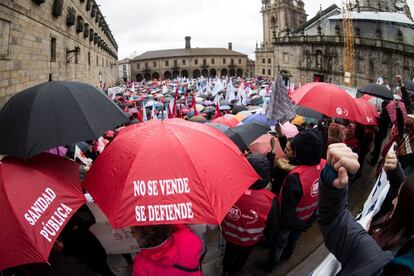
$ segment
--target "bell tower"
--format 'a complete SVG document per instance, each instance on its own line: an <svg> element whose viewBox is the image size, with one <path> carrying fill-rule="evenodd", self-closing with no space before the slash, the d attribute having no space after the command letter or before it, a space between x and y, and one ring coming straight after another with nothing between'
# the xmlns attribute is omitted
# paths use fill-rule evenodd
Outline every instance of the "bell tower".
<svg viewBox="0 0 414 276"><path fill-rule="evenodd" d="M276 37L278 37L286 35L306 21L307 16L305 12L303 0L262 0L262 9L261 11L263 19L263 41L264 45L271 45L273 34L274 33Z"/></svg>

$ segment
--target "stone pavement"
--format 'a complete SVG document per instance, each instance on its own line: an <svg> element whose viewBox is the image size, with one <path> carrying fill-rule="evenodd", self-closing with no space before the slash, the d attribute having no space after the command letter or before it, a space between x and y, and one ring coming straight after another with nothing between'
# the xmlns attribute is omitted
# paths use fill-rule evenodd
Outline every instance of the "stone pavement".
<svg viewBox="0 0 414 276"><path fill-rule="evenodd" d="M255 248L248 261L239 275L247 276L262 275L289 275L296 276L309 275L321 262L329 253L323 244L323 240L316 223L305 233L304 232L300 239L293 255L288 261L281 262L271 274L267 274L259 269L254 265L254 261L258 259L266 259L267 250L260 247ZM356 215L362 207L364 202L369 194L374 183L374 168L365 164L362 173L362 177L358 178L350 187L349 200L349 205L352 212ZM208 251L203 262L203 275L210 276L222 275L222 256L224 249L220 240L220 234L217 228L208 234L207 238L208 242ZM112 255L108 257L111 268L117 276L124 276L131 275L131 269L120 255Z"/></svg>

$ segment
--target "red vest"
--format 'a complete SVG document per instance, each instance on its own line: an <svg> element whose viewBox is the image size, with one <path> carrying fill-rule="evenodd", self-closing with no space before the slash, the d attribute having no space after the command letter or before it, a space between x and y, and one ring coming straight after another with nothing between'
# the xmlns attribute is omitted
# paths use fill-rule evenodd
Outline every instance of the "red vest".
<svg viewBox="0 0 414 276"><path fill-rule="evenodd" d="M319 165L312 166L308 166L302 165L298 166L289 173L289 175L292 174L297 173L299 176L303 191L303 195L300 201L296 207L296 216L301 220L306 222L313 214L317 209L319 190L319 182L320 174L326 163L326 161L322 159ZM282 192L278 199L281 207L282 197ZM282 187L282 191L285 184L285 181Z"/></svg>
<svg viewBox="0 0 414 276"><path fill-rule="evenodd" d="M272 205L272 201L275 195L267 189L262 189L260 190L247 190L233 206L227 214L222 223L223 235L227 241L240 246L252 246L262 239L267 218Z"/></svg>

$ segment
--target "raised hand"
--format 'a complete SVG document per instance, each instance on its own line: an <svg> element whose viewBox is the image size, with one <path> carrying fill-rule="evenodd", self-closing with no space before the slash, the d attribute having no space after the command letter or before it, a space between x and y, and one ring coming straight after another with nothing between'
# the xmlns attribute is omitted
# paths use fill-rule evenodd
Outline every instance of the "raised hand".
<svg viewBox="0 0 414 276"><path fill-rule="evenodd" d="M348 174L355 174L359 170L360 166L358 159L358 155L352 151L349 147L342 143L337 143L335 144L331 144L328 149L327 156L327 164L331 165L338 173L338 178L334 180L333 185L336 189L341 189L345 187L349 180Z"/></svg>

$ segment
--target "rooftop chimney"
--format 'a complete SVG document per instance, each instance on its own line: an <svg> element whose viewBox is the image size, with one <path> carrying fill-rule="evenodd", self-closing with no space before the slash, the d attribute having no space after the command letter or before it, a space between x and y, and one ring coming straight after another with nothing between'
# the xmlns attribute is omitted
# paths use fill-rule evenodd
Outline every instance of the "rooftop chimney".
<svg viewBox="0 0 414 276"><path fill-rule="evenodd" d="M230 41L228 44L228 49L231 50L232 50L232 43Z"/></svg>
<svg viewBox="0 0 414 276"><path fill-rule="evenodd" d="M191 49L191 38L190 36L186 36L185 39L185 49Z"/></svg>

